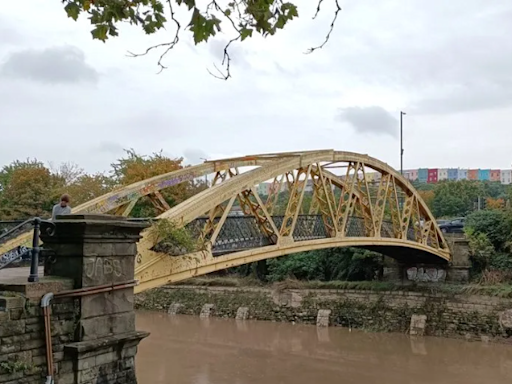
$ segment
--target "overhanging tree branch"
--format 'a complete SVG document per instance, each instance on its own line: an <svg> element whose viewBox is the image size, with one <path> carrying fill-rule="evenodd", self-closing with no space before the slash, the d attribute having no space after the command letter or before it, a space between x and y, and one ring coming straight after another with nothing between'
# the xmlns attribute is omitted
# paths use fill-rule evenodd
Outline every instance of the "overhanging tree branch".
<svg viewBox="0 0 512 384"><path fill-rule="evenodd" d="M227 20L237 35L228 41L224 48L222 63L224 72L215 66L219 76L207 70L214 77L225 80L231 77L231 58L229 52L230 45L239 40L241 42L257 33L264 37L275 34L279 29L283 29L290 21L298 17L297 5L283 0L227 0L225 5L218 0L212 0L205 6L197 0L61 0L68 16L77 20L81 13L87 13L94 28L91 32L93 38L104 42L110 37L118 36L118 25L124 22L141 27L146 34L153 34L164 28L168 22L166 15L164 4L168 7L171 21L175 24L176 30L172 41L156 44L139 53L128 52L129 57L138 57L147 55L152 52L162 50L157 63L160 73L167 68L163 63L164 58L179 42L182 29L180 21L176 17L174 6L185 6L192 14L187 27L191 32L196 45L207 41L221 31L222 19ZM316 47L310 48L307 53L310 53L325 46L331 37L338 15L341 10L338 0L334 0L336 7L335 13L328 32L322 44ZM317 17L321 10L324 0L318 0L317 7L313 19Z"/></svg>

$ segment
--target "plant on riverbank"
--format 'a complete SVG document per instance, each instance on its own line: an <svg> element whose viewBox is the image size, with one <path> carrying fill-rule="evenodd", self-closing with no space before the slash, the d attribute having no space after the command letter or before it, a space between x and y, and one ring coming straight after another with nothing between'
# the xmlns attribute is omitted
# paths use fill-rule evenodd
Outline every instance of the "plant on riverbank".
<svg viewBox="0 0 512 384"><path fill-rule="evenodd" d="M471 269L473 280L482 285L493 285L507 283L512 283L512 275L510 272L512 268L512 257L511 253L512 237L512 223L510 213L498 210L490 210L488 211L477 211L468 216L466 223L465 233L469 242L470 254L472 265Z"/></svg>
<svg viewBox="0 0 512 384"><path fill-rule="evenodd" d="M275 259L269 260L268 265L269 272L268 279L273 282L280 281L290 278L302 280L318 280L322 281L341 280L353 281L368 280L374 280L378 272L382 266L382 256L377 253L355 248L333 248L321 250L299 253Z"/></svg>

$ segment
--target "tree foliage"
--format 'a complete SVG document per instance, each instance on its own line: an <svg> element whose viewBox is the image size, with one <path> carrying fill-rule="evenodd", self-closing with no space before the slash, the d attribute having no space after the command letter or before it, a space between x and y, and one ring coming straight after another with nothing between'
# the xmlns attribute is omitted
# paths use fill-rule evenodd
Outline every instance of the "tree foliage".
<svg viewBox="0 0 512 384"><path fill-rule="evenodd" d="M0 220L23 219L35 216L50 217L53 205L58 202L59 196L64 193L68 193L71 198L71 205L76 206L105 194L114 189L164 173L183 168L182 159L171 159L159 153L148 156L139 155L132 150L127 150L125 156L112 164L111 176L101 173L89 174L75 164L65 163L57 167L51 166L47 167L41 162L37 160L15 161L0 169ZM163 190L162 194L170 206L176 205L205 188L203 180L196 182L192 181L183 183ZM155 217L158 213L148 199L143 198L134 208L133 215L139 217Z"/></svg>
<svg viewBox="0 0 512 384"><path fill-rule="evenodd" d="M373 280L376 276L379 269L382 265L382 256L376 253L356 248L334 248L300 253L279 258L268 260L269 279L273 281L282 280L286 278L295 278L303 280L319 280L323 281L340 280L347 280L351 281L362 280Z"/></svg>
<svg viewBox="0 0 512 384"><path fill-rule="evenodd" d="M511 238L512 230L512 224L510 216L505 212L497 210L482 210L471 213L466 219L466 226L467 230L476 234L484 234L489 240L496 250L501 250L509 240Z"/></svg>
<svg viewBox="0 0 512 384"><path fill-rule="evenodd" d="M464 216L473 211L475 203L480 195L481 196L483 192L482 183L468 180L461 180L459 181L449 181L438 183L435 189L435 195L432 204L433 212L436 217L447 217Z"/></svg>
<svg viewBox="0 0 512 384"><path fill-rule="evenodd" d="M86 14L93 28L91 32L93 38L104 42L108 39L119 35L119 27L122 22L137 26L147 34L153 34L160 30L174 28L174 38L169 41L149 47L144 53L131 55L138 56L147 54L151 51L160 49L162 53L157 63L161 69L165 68L162 59L179 42L182 30L187 29L191 32L195 44L206 42L221 31L233 36L224 49L224 58L222 63L225 67L225 73L219 71L219 78L226 79L230 77L230 58L228 50L231 44L237 41L243 41L257 34L266 37L274 34L300 15L294 3L281 0L239 0L229 1L214 0L202 2L194 0L62 0L67 16L77 21L81 14ZM332 22L324 41L321 45L309 49L310 53L326 44L334 27L338 14L341 10L337 0L333 0L336 7ZM185 7L188 12L188 19L180 20L176 15L177 7ZM320 11L323 0L317 0L317 8L313 19L317 16Z"/></svg>
<svg viewBox="0 0 512 384"><path fill-rule="evenodd" d="M2 181L2 190L0 196L0 218L5 219L17 219L38 216L47 216L51 210L55 198L58 194L58 180L42 163L29 161L27 162L15 162L8 166L4 167L0 173L0 178Z"/></svg>
<svg viewBox="0 0 512 384"><path fill-rule="evenodd" d="M126 155L112 164L113 176L115 184L121 186L127 185L153 177L185 168L182 164L184 158L169 158L161 153L154 153L148 156L144 156L136 153L133 149L125 151ZM185 182L165 189L161 191L162 196L171 207L182 202L206 188L206 186L203 180L196 180L198 181ZM137 204L132 211L132 215L136 217L154 217L159 214L148 198L144 196Z"/></svg>
<svg viewBox="0 0 512 384"><path fill-rule="evenodd" d="M429 208L430 209L432 210L433 208L433 204L435 196L435 192L432 190L419 190L418 192L420 196L424 201Z"/></svg>

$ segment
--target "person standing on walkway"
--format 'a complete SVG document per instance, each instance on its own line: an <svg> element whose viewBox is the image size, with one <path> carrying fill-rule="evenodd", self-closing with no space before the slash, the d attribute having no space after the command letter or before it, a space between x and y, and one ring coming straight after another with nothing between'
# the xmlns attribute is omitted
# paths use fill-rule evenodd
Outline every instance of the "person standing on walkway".
<svg viewBox="0 0 512 384"><path fill-rule="evenodd" d="M63 194L60 199L60 203L55 204L52 210L52 220L55 220L57 215L66 215L71 214L71 208L69 205L69 201L70 199L68 194Z"/></svg>

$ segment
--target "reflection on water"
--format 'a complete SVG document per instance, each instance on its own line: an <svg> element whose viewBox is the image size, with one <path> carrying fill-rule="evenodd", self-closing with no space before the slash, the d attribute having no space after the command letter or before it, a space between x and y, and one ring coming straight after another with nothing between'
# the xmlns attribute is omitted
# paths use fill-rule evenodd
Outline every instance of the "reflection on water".
<svg viewBox="0 0 512 384"><path fill-rule="evenodd" d="M318 329L314 326L293 325L286 323L256 322L250 321L240 322L218 318L204 319L188 316L170 316L164 313L138 312L137 317L137 328L151 332L150 336L141 342L137 356L137 376L140 384L308 384L316 383L399 384L488 384L512 383L512 346L480 343L434 338L412 339L404 335L367 333L339 328Z"/></svg>

